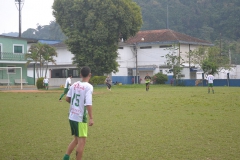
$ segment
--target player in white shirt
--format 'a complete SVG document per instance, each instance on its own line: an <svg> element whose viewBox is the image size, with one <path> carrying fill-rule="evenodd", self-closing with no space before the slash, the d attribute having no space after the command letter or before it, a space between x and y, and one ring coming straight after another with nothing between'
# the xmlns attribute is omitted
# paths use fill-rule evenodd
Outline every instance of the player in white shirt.
<svg viewBox="0 0 240 160"><path fill-rule="evenodd" d="M69 75L67 79L66 80L64 87L64 90L63 95L62 93L59 99L60 103L62 101L62 97L66 94L67 94L68 91L70 86L71 86L71 81L72 75Z"/></svg>
<svg viewBox="0 0 240 160"><path fill-rule="evenodd" d="M210 93L210 86L212 90L213 95L214 93L213 85L214 77L212 74L209 74L206 79L207 79L208 85L208 93Z"/></svg>
<svg viewBox="0 0 240 160"><path fill-rule="evenodd" d="M48 86L49 82L48 78L45 77L43 81L43 84L46 90L48 90Z"/></svg>
<svg viewBox="0 0 240 160"><path fill-rule="evenodd" d="M88 83L90 78L91 78L91 71L89 67L83 67L81 70L81 74L82 82L79 81L73 84L70 88L66 96L66 101L70 103L69 116L69 120L70 124L71 132L74 137L72 141L69 145L65 155L64 154L63 160L68 160L70 159L70 155L76 146L77 146L76 151L76 159L81 159L83 154L85 144L88 133L88 125L91 126L93 125L92 104L92 99L93 87L92 85ZM89 123L87 120L87 114L89 117Z"/></svg>

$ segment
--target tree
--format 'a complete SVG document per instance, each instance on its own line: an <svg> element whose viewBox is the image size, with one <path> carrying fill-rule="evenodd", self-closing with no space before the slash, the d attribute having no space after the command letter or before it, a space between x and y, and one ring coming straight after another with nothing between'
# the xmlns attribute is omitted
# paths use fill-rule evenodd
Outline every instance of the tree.
<svg viewBox="0 0 240 160"><path fill-rule="evenodd" d="M39 64L39 68L38 65L36 66L37 76L38 78L43 77L43 70L45 63L46 65L45 75L46 77L48 67L48 63L50 62L54 64L56 64L54 58L57 54L56 49L51 46L50 46L47 44L37 43L30 46L28 53L29 51L29 53L25 55L26 61L27 59L26 65L28 65L32 62L34 62L36 64L40 63Z"/></svg>
<svg viewBox="0 0 240 160"><path fill-rule="evenodd" d="M142 20L140 7L136 3L131 0L59 0L55 0L53 6L53 14L56 19L56 22L60 25L63 32L67 38L65 42L69 50L74 54L73 63L78 65L80 67L87 65L92 69L92 73L96 75L101 75L105 73L115 72L118 71L118 63L116 62L118 45L119 39L127 40L130 36L134 36L139 30L142 24Z"/></svg>
<svg viewBox="0 0 240 160"><path fill-rule="evenodd" d="M170 72L174 73L173 74L173 78L176 80L182 79L181 78L181 72L183 68L183 65L184 61L181 57L180 55L177 55L176 50L177 50L179 49L174 46L170 48L169 49L169 53L165 56L166 58L166 65L170 67L169 73ZM176 81L177 83L179 82L177 81Z"/></svg>
<svg viewBox="0 0 240 160"><path fill-rule="evenodd" d="M216 47L201 47L191 52L190 53L190 63L195 66L200 66L204 73L210 73L214 74L219 72L222 69L229 69L230 67L228 55L223 55L225 54L220 53L220 48Z"/></svg>
<svg viewBox="0 0 240 160"><path fill-rule="evenodd" d="M158 73L153 76L152 75L152 80L153 80L155 84L164 84L168 79L167 75L160 72Z"/></svg>
<svg viewBox="0 0 240 160"><path fill-rule="evenodd" d="M55 61L54 57L57 57L57 53L54 47L52 47L46 44L43 44L43 51L44 53L42 54L43 62L42 64L46 64L45 71L45 78L46 76L49 62L50 63L57 65L56 64L56 59Z"/></svg>
<svg viewBox="0 0 240 160"><path fill-rule="evenodd" d="M47 25L42 26L39 24L38 23L36 29L30 28L23 32L22 37L27 38L44 39L56 40L60 40L62 41L66 39L66 37L62 32L60 26L54 21L52 21Z"/></svg>

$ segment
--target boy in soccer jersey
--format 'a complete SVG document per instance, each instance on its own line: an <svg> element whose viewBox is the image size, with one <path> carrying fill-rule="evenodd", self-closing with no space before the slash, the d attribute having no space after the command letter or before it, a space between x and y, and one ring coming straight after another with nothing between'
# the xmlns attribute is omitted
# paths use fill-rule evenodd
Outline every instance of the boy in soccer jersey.
<svg viewBox="0 0 240 160"><path fill-rule="evenodd" d="M81 73L82 81L75 82L70 88L68 92L66 97L66 101L70 103L69 116L69 120L70 124L71 132L74 137L72 141L69 145L67 149L66 153L63 158L63 160L68 160L70 159L70 155L76 146L76 158L77 160L81 160L83 153L86 140L88 133L88 125L91 126L93 125L92 104L92 99L93 87L92 85L88 83L91 76L91 72L89 67L84 67L81 69ZM87 113L89 117L89 121L87 125L87 122Z"/></svg>
<svg viewBox="0 0 240 160"><path fill-rule="evenodd" d="M43 81L44 86L46 90L48 90L48 86L49 82L48 78L45 77Z"/></svg>
<svg viewBox="0 0 240 160"><path fill-rule="evenodd" d="M210 86L212 90L213 95L214 93L213 85L214 77L211 73L207 76L206 80L207 78L208 86L208 93L210 93Z"/></svg>
<svg viewBox="0 0 240 160"><path fill-rule="evenodd" d="M144 79L145 79L146 87L146 91L150 90L149 89L149 87L151 80L151 78L148 74L147 72L147 74Z"/></svg>
<svg viewBox="0 0 240 160"><path fill-rule="evenodd" d="M72 75L69 75L67 79L66 80L64 88L64 90L63 95L62 93L59 99L60 102L63 101L61 100L64 95L67 94L68 91L70 86L71 86L71 81Z"/></svg>

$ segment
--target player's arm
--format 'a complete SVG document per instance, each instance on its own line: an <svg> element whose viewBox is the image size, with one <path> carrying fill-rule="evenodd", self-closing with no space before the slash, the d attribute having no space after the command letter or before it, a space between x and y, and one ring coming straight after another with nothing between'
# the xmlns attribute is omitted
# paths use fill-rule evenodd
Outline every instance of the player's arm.
<svg viewBox="0 0 240 160"><path fill-rule="evenodd" d="M71 102L72 88L71 86L66 96L66 99L65 99L69 104Z"/></svg>
<svg viewBox="0 0 240 160"><path fill-rule="evenodd" d="M87 91L86 96L85 102L87 103L85 103L87 111L88 111L89 119L89 126L92 126L94 122L93 122L92 107L92 99L93 87L92 87Z"/></svg>
<svg viewBox="0 0 240 160"><path fill-rule="evenodd" d="M66 95L66 100L69 104L71 101L71 97L67 97Z"/></svg>
<svg viewBox="0 0 240 160"><path fill-rule="evenodd" d="M88 112L89 118L89 126L92 126L94 122L93 120L92 109L92 105L87 105L86 107Z"/></svg>

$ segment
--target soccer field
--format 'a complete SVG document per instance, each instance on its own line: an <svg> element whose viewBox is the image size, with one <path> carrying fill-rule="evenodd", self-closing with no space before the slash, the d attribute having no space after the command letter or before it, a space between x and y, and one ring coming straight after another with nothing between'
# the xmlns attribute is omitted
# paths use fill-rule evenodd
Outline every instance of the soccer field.
<svg viewBox="0 0 240 160"><path fill-rule="evenodd" d="M113 86L112 91L108 91L105 87L94 87L93 104L94 125L89 128L89 133L83 157L84 160L187 160L240 160L240 154L240 87L215 87L215 94L207 94L207 87L175 87L160 85L151 85L149 91L147 92L144 85L125 85L121 86ZM1 149L0 159L13 160L58 160L62 159L68 144L72 139L68 122L68 114L69 104L64 101L59 103L58 99L63 90L50 90L43 92L28 92L24 93L6 92L0 91L0 151ZM75 159L75 152L71 156L71 160Z"/></svg>

